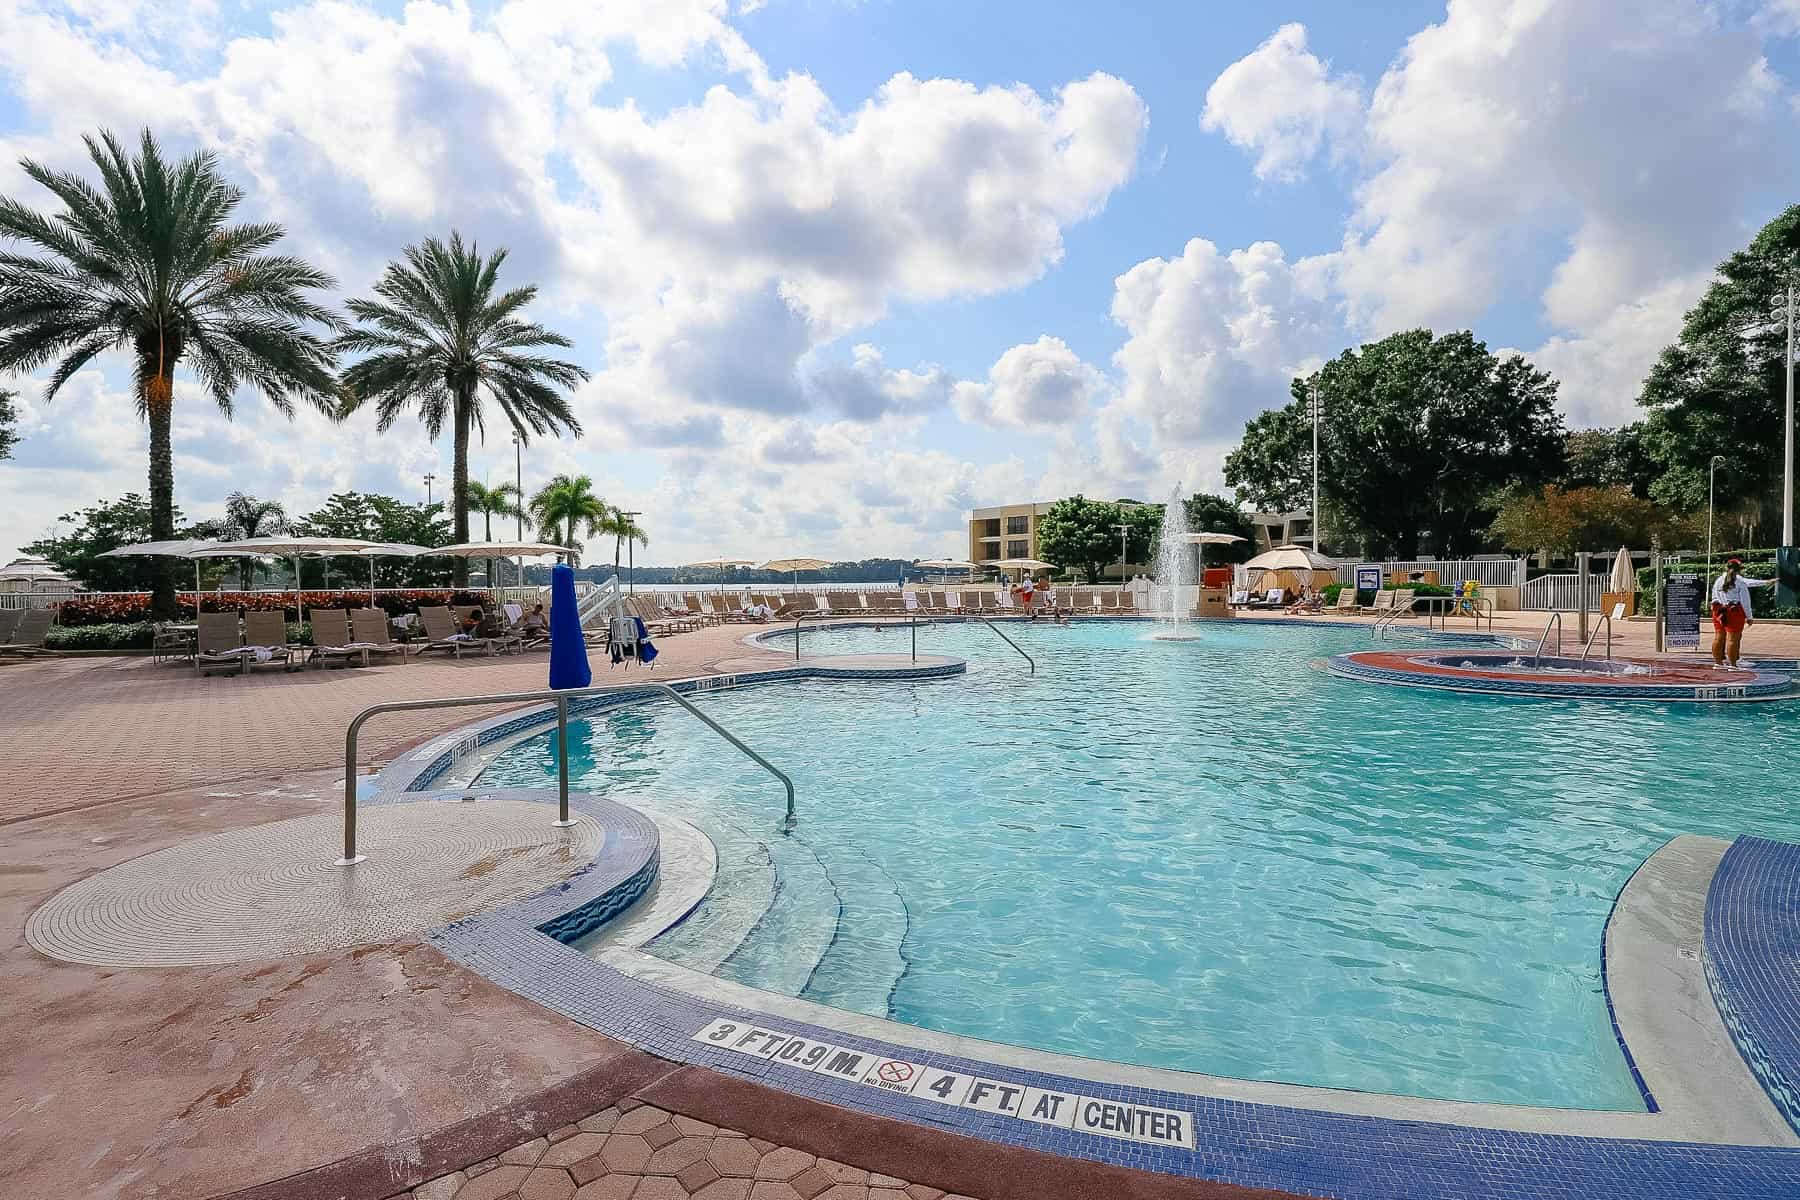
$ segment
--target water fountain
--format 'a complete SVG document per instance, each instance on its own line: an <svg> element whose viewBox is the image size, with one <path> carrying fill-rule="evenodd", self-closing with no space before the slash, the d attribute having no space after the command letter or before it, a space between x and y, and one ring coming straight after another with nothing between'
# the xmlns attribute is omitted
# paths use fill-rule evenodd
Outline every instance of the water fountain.
<svg viewBox="0 0 1800 1200"><path fill-rule="evenodd" d="M1185 588L1190 585L1189 566L1194 551L1187 539L1188 532L1181 486L1177 484L1166 505L1157 550L1156 575L1162 604L1158 615L1159 627L1153 635L1154 640L1175 641L1197 640L1195 635L1184 631L1182 604Z"/></svg>

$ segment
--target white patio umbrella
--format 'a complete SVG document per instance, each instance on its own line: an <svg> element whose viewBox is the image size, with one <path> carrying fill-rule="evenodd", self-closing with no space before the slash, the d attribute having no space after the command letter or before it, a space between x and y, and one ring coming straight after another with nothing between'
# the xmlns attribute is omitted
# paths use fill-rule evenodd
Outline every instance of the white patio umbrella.
<svg viewBox="0 0 1800 1200"><path fill-rule="evenodd" d="M378 543L355 552L357 556L367 558L369 562L369 587L371 608L376 607L375 590L375 559L379 557L415 557L435 554L439 552L432 548L406 543Z"/></svg>
<svg viewBox="0 0 1800 1200"><path fill-rule="evenodd" d="M1277 547L1253 558L1242 565L1246 571L1268 571L1335 570L1335 562L1328 557L1301 546L1289 544Z"/></svg>
<svg viewBox="0 0 1800 1200"><path fill-rule="evenodd" d="M379 544L365 539L283 535L272 536L217 543L193 553L197 557L235 557L262 556L294 559L297 621L305 622L299 559L305 557L358 554L368 548Z"/></svg>
<svg viewBox="0 0 1800 1200"><path fill-rule="evenodd" d="M1027 557L999 559L991 565L1001 570L1027 572L1031 571L1055 569L1055 564Z"/></svg>
<svg viewBox="0 0 1800 1200"><path fill-rule="evenodd" d="M143 543L118 547L102 553L99 557L131 557L140 556L193 558L195 570L196 615L198 611L200 584L200 558L205 556L196 552L213 547L216 543L201 539L178 539Z"/></svg>
<svg viewBox="0 0 1800 1200"><path fill-rule="evenodd" d="M1611 573L1609 590L1613 592L1634 592L1636 588L1636 576L1629 550L1621 546L1614 560Z"/></svg>
<svg viewBox="0 0 1800 1200"><path fill-rule="evenodd" d="M684 569L718 569L720 572L719 589L722 597L725 570L736 567L755 566L755 560L735 558L716 558L684 564Z"/></svg>
<svg viewBox="0 0 1800 1200"><path fill-rule="evenodd" d="M514 558L554 556L566 556L573 565L579 562L580 549L541 542L513 541L485 541L453 544L429 548L425 553L430 556L443 556L473 559L482 558Z"/></svg>
<svg viewBox="0 0 1800 1200"><path fill-rule="evenodd" d="M790 587L797 592L797 572L802 571L811 571L820 570L833 565L832 561L814 557L793 557L773 560L761 564L761 569L792 573L794 577Z"/></svg>
<svg viewBox="0 0 1800 1200"><path fill-rule="evenodd" d="M1212 532L1190 532L1184 536L1187 543L1200 545L1236 543L1245 541L1245 538L1238 535Z"/></svg>

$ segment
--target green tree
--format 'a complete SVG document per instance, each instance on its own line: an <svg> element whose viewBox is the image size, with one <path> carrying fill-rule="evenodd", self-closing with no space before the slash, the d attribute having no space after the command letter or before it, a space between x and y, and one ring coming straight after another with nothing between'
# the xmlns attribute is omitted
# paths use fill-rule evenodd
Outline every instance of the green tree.
<svg viewBox="0 0 1800 1200"><path fill-rule="evenodd" d="M1635 495L1627 486L1563 488L1548 484L1540 489L1522 490L1506 498L1492 526L1495 535L1507 548L1524 552L1544 551L1561 555L1619 547L1645 547L1657 536L1670 547L1688 544L1695 539L1695 521L1670 513L1655 503Z"/></svg>
<svg viewBox="0 0 1800 1200"><path fill-rule="evenodd" d="M1242 542L1201 547L1203 559L1229 564L1246 561L1256 553L1253 525L1248 514L1234 501L1216 494L1196 493L1184 501L1184 516L1190 531L1231 534L1244 538Z"/></svg>
<svg viewBox="0 0 1800 1200"><path fill-rule="evenodd" d="M1117 503L1091 500L1079 495L1053 502L1039 517L1037 539L1039 555L1065 570L1081 570L1089 584L1098 582L1105 566L1117 561L1121 543L1118 526L1121 522L1121 509Z"/></svg>
<svg viewBox="0 0 1800 1200"><path fill-rule="evenodd" d="M142 494L129 493L112 502L102 502L59 518L55 525L68 529L25 545L22 552L47 559L91 589L103 591L149 590L156 577L153 566L159 560L140 557L100 557L106 552L121 546L161 539L153 538L152 506ZM179 529L175 537L211 537L217 531L211 522ZM179 508L170 513L177 522L182 517Z"/></svg>
<svg viewBox="0 0 1800 1200"><path fill-rule="evenodd" d="M12 450L19 439L16 431L17 413L15 405L16 393L0 388L0 460L10 459Z"/></svg>
<svg viewBox="0 0 1800 1200"><path fill-rule="evenodd" d="M234 541L269 536L283 532L287 524L286 512L280 503L270 500L259 500L240 491L234 491L227 496L223 526L226 539ZM250 591L259 566L255 557L246 557L240 560L240 591Z"/></svg>
<svg viewBox="0 0 1800 1200"><path fill-rule="evenodd" d="M1432 551L1444 557L1476 550L1492 520L1498 492L1507 485L1540 483L1555 477L1561 470L1563 426L1555 408L1557 383L1520 356L1496 357L1468 331L1438 336L1415 329L1343 353L1309 378L1292 381L1293 402L1277 416L1267 412L1247 425L1244 443L1225 459L1225 479L1240 495L1271 507L1301 506L1310 495L1312 459L1309 390L1316 383L1322 405L1319 482L1328 502L1326 536L1361 541L1367 551L1411 557L1428 534Z"/></svg>
<svg viewBox="0 0 1800 1200"><path fill-rule="evenodd" d="M409 405L416 407L430 437L436 439L447 422L452 428L454 535L458 543L469 541L468 460L471 435L485 432L483 402L491 400L523 440L532 434L581 433L579 424L562 392L587 378L587 372L575 364L538 354L543 347L569 348L569 339L519 316L537 295L536 286L517 287L496 295L496 279L508 253L504 248L486 257L453 231L447 244L433 237L404 250L404 262L390 263L375 288L376 298L351 300L346 306L357 324L334 343L341 353L364 356L344 371L345 414L373 401L381 430L387 430ZM454 581L466 584L467 560L457 559Z"/></svg>
<svg viewBox="0 0 1800 1200"><path fill-rule="evenodd" d="M614 578L619 576L620 562L623 546L628 542L647 547L648 541L647 535L635 519L619 506L609 506L609 512L601 527L601 532L615 537Z"/></svg>
<svg viewBox="0 0 1800 1200"><path fill-rule="evenodd" d="M450 530L443 503L410 504L385 495L348 492L331 495L322 506L294 523L294 532L304 535L362 539L377 542L435 546L450 544ZM443 587L451 582L451 560L444 557L421 556L414 558L378 556L373 559L378 587ZM359 556L333 556L328 559L303 559L302 571L310 574L316 565L322 581L327 569L335 576L358 584L369 577L369 561Z"/></svg>
<svg viewBox="0 0 1800 1200"><path fill-rule="evenodd" d="M102 181L98 190L79 177L24 159L21 169L63 205L63 211L49 216L15 199L0 198L0 241L20 241L42 253L0 255L0 370L31 371L55 361L44 394L50 400L74 374L103 351L124 349L133 357L135 405L148 424L150 541L175 537L175 516L171 432L175 368L186 364L223 414L230 417L237 388L249 384L289 416L300 399L333 413L338 405L331 351L309 327L334 327L337 319L305 293L334 286L330 277L294 257L262 253L284 236L277 223L227 224L243 193L223 178L213 154L202 152L172 163L146 129L134 158L109 131L83 140ZM164 559L151 559L152 611L162 617L174 616L174 582Z"/></svg>
<svg viewBox="0 0 1800 1200"><path fill-rule="evenodd" d="M1795 204L1764 226L1747 247L1720 263L1715 281L1685 318L1677 342L1665 349L1645 380L1639 403L1650 410L1644 437L1657 474L1648 491L1654 499L1684 512L1707 506L1708 468L1714 455L1723 455L1730 469L1718 470L1716 502L1720 508L1757 504L1769 525L1778 526L1785 390L1786 286L1800 279L1800 206Z"/></svg>
<svg viewBox="0 0 1800 1200"><path fill-rule="evenodd" d="M530 512L540 525L540 538L547 543L566 546L578 553L580 545L576 532L578 527L584 528L586 536L597 536L602 533L611 510L602 499L592 492L592 481L587 475L573 476L559 474L551 479L530 501Z"/></svg>
<svg viewBox="0 0 1800 1200"><path fill-rule="evenodd" d="M1645 424L1640 422L1613 429L1593 429L1570 431L1564 438L1565 467L1558 482L1564 488L1625 486L1641 498L1647 498L1656 474L1656 466L1649 456L1645 443Z"/></svg>
<svg viewBox="0 0 1800 1200"><path fill-rule="evenodd" d="M522 496L517 484L505 483L492 487L471 479L466 488L466 505L470 510L482 512L484 519L484 541L493 541L491 524L493 516L523 517ZM489 557L487 578L489 587L497 586L498 582L495 570L496 560Z"/></svg>

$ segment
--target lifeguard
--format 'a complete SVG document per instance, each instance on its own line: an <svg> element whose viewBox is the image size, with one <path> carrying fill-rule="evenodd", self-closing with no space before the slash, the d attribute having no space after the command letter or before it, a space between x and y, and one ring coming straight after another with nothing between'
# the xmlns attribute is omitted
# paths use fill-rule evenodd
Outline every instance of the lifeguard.
<svg viewBox="0 0 1800 1200"><path fill-rule="evenodd" d="M1723 573L1712 583L1710 608L1715 629L1712 656L1716 667L1738 668L1743 630L1752 623L1750 588L1772 586L1776 579L1754 580L1740 575L1742 561L1735 557L1728 560Z"/></svg>

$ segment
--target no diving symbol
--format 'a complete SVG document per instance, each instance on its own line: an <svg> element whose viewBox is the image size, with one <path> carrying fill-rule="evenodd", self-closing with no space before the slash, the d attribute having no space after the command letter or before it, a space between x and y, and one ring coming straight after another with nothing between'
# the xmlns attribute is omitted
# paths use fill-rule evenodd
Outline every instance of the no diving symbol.
<svg viewBox="0 0 1800 1200"><path fill-rule="evenodd" d="M912 1064L899 1061L890 1060L882 1063L878 1069L879 1076L885 1083L896 1084L908 1082L914 1077L915 1069Z"/></svg>

